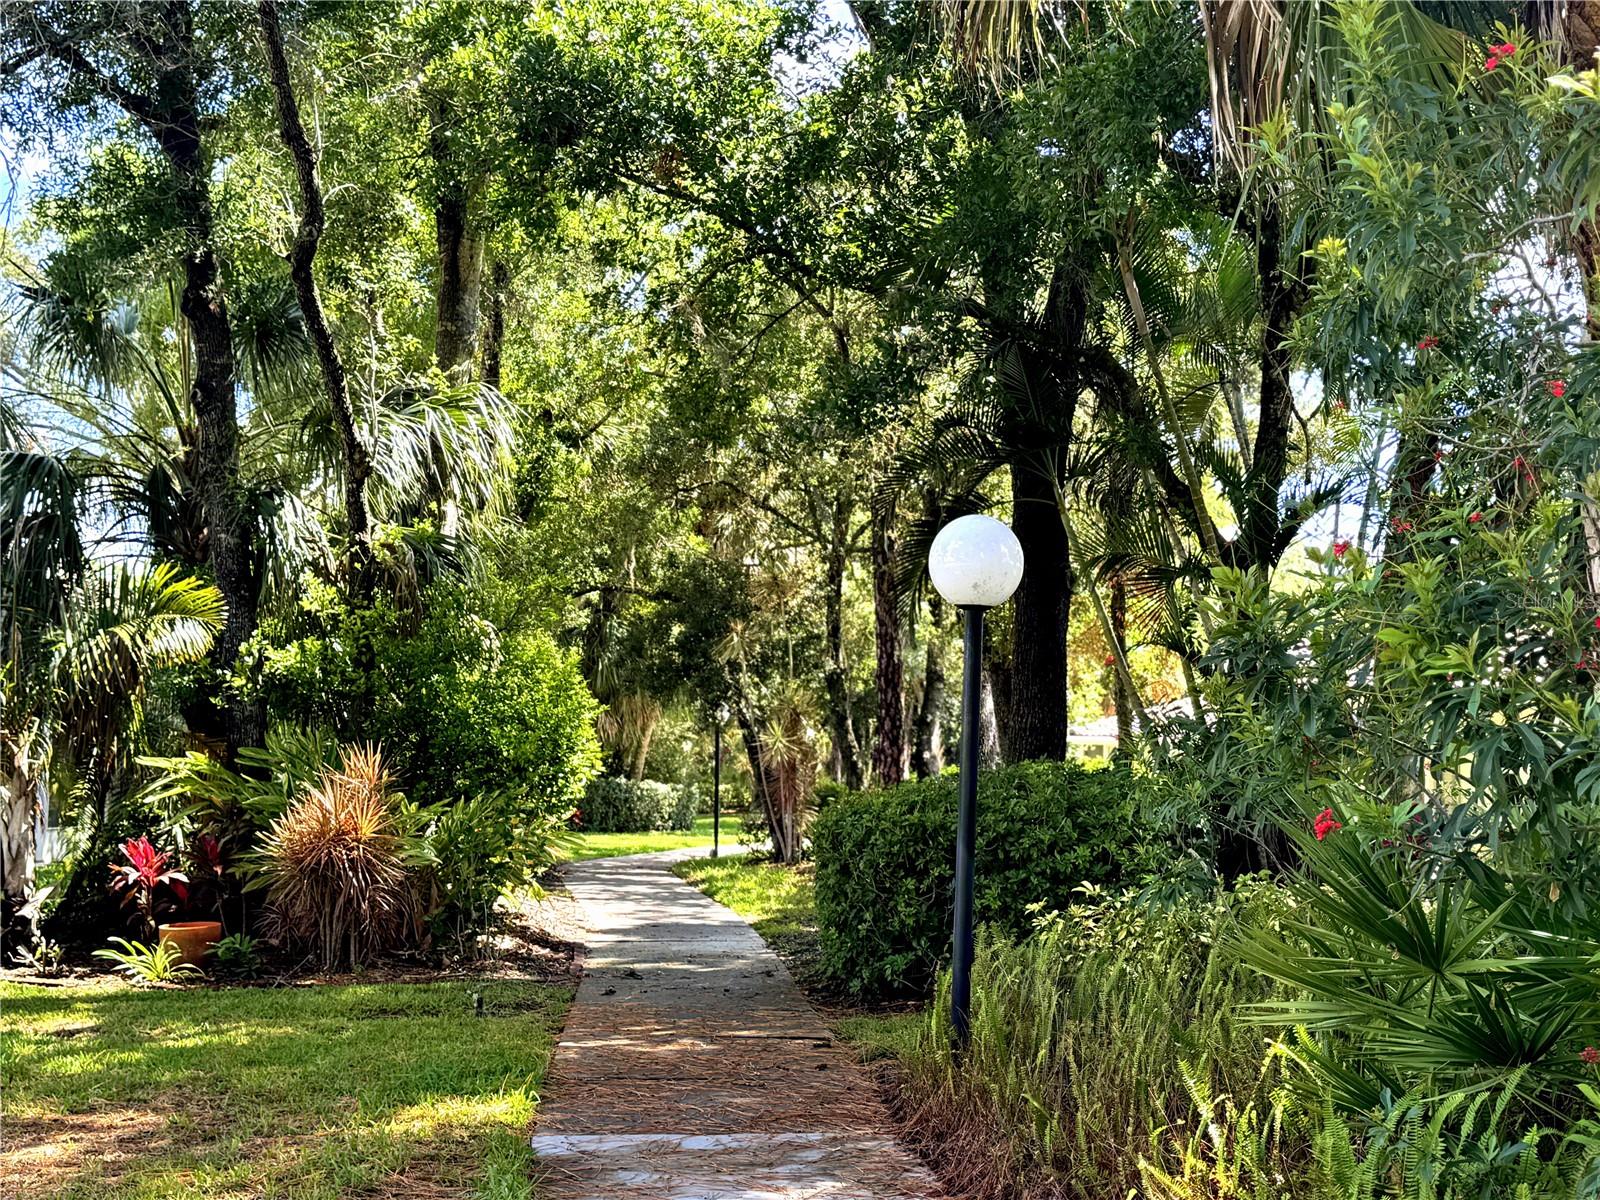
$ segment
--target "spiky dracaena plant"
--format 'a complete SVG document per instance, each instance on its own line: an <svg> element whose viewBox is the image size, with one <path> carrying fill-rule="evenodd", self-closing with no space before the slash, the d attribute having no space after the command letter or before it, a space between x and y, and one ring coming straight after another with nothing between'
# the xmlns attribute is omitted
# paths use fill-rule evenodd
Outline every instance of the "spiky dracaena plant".
<svg viewBox="0 0 1600 1200"><path fill-rule="evenodd" d="M401 945L415 929L415 897L408 869L420 860L413 825L393 790L377 747L348 746L338 767L326 767L319 780L277 818L263 837L256 859L256 886L266 888L268 932L286 942L307 947L325 970L354 966Z"/></svg>
<svg viewBox="0 0 1600 1200"><path fill-rule="evenodd" d="M793 861L799 855L805 820L805 809L815 784L819 762L814 723L811 718L809 700L799 688L788 684L776 696L769 709L764 742L769 781L767 800L767 813L775 856L784 861Z"/></svg>

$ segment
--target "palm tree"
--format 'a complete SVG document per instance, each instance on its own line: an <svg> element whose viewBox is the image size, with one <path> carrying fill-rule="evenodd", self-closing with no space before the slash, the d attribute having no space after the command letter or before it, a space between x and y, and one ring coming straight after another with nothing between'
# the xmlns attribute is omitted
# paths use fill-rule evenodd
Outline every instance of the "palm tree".
<svg viewBox="0 0 1600 1200"><path fill-rule="evenodd" d="M20 443L20 424L13 409L0 404L0 433L6 441L0 453L0 637L4 642L5 674L0 693L0 780L4 780L3 837L0 841L4 864L0 882L8 899L23 896L31 886L35 785L42 764L44 744L42 654L50 630L64 620L83 568L83 550L78 531L78 481L64 460Z"/></svg>
<svg viewBox="0 0 1600 1200"><path fill-rule="evenodd" d="M92 837L103 826L113 791L130 770L150 680L160 668L204 659L223 623L224 603L217 589L181 572L173 563L148 567L116 563L85 571L65 595L55 624L41 629L26 643L14 633L0 740L7 762L3 811L5 831L4 889L8 897L24 896L32 886L32 827L40 783L49 765L76 780L87 803L88 831ZM37 612L51 598L40 594L24 599ZM4 563L9 579L15 563Z"/></svg>
<svg viewBox="0 0 1600 1200"><path fill-rule="evenodd" d="M195 489L196 420L188 402L189 351L173 313L174 289L160 285L135 298L113 299L68 259L56 260L12 298L26 366L8 366L15 393L28 399L35 422L51 420L57 440L71 445L87 484L108 510L115 534L163 559L200 567L208 561L207 526ZM498 391L486 385L429 377L385 386L355 400L360 439L371 451L370 505L395 549L380 563L397 598L414 600L433 574L464 569L470 557L470 531L492 529L520 414ZM341 535L343 450L332 406L310 371L310 346L292 294L279 286L260 283L239 288L229 310L254 401L240 433L240 490L258 553L257 582L264 603L292 588L306 569L329 578L339 571L335 547Z"/></svg>

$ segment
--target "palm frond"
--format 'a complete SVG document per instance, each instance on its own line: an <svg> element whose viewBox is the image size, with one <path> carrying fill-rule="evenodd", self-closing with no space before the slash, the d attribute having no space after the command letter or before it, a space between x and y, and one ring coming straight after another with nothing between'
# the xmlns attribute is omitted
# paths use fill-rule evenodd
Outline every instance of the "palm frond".
<svg viewBox="0 0 1600 1200"><path fill-rule="evenodd" d="M1340 66L1345 49L1329 0L1201 0L1200 13L1206 39L1214 147L1217 158L1244 174L1252 167L1257 129L1286 113L1300 131L1322 132L1330 103L1340 98ZM1419 80L1449 87L1466 64L1467 38L1429 16L1420 5L1403 0L1386 8L1394 39L1402 39L1409 52L1405 59Z"/></svg>
<svg viewBox="0 0 1600 1200"><path fill-rule="evenodd" d="M0 449L0 603L0 631L9 647L19 626L37 631L61 621L82 571L84 555L78 524L81 490L80 479L65 458L28 449Z"/></svg>
<svg viewBox="0 0 1600 1200"><path fill-rule="evenodd" d="M131 695L142 689L152 668L200 659L209 651L215 633L223 626L224 602L216 587L184 574L174 564L160 564L148 570L120 565L103 568L89 579L74 601L56 639L54 666L59 686L68 693L118 690Z"/></svg>

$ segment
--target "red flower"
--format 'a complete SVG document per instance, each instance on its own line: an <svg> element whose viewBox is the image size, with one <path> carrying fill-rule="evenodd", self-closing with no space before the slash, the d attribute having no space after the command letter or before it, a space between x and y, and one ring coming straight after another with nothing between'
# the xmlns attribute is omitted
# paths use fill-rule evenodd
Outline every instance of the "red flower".
<svg viewBox="0 0 1600 1200"><path fill-rule="evenodd" d="M1474 523L1481 522L1483 514L1480 512L1474 511L1469 517L1469 522Z"/></svg>
<svg viewBox="0 0 1600 1200"><path fill-rule="evenodd" d="M1586 1046L1579 1056L1584 1063L1590 1065L1600 1065L1600 1051L1593 1046Z"/></svg>
<svg viewBox="0 0 1600 1200"><path fill-rule="evenodd" d="M1517 47L1511 43L1508 42L1490 46L1489 49L1491 54L1501 59L1509 58L1517 52Z"/></svg>
<svg viewBox="0 0 1600 1200"><path fill-rule="evenodd" d="M1555 398L1560 398L1564 397L1566 385L1564 379L1556 379L1547 381L1546 388L1549 394Z"/></svg>
<svg viewBox="0 0 1600 1200"><path fill-rule="evenodd" d="M1425 351L1436 347L1440 344L1440 340L1437 336L1431 335L1426 335L1417 344L1417 351Z"/></svg>
<svg viewBox="0 0 1600 1200"><path fill-rule="evenodd" d="M1412 521L1395 518L1390 521L1393 532L1410 532L1414 527Z"/></svg>
<svg viewBox="0 0 1600 1200"><path fill-rule="evenodd" d="M1600 629L1600 616L1597 616L1594 620L1594 625L1596 629Z"/></svg>
<svg viewBox="0 0 1600 1200"><path fill-rule="evenodd" d="M1314 832L1316 839L1320 842L1326 839L1329 834L1343 828L1342 823L1334 818L1333 811L1331 807L1323 809L1316 818L1314 824Z"/></svg>
<svg viewBox="0 0 1600 1200"><path fill-rule="evenodd" d="M1347 540L1342 539L1334 542L1332 548L1335 557L1342 558L1346 553L1350 547L1351 543Z"/></svg>
<svg viewBox="0 0 1600 1200"><path fill-rule="evenodd" d="M1443 455L1442 450L1436 450L1433 453L1434 461L1437 462L1442 461Z"/></svg>
<svg viewBox="0 0 1600 1200"><path fill-rule="evenodd" d="M1114 654L1107 654L1104 658L1104 666L1110 666L1114 665L1116 660Z"/></svg>
<svg viewBox="0 0 1600 1200"><path fill-rule="evenodd" d="M1496 56L1491 54L1485 61L1485 71L1494 71L1500 63L1500 59Z"/></svg>

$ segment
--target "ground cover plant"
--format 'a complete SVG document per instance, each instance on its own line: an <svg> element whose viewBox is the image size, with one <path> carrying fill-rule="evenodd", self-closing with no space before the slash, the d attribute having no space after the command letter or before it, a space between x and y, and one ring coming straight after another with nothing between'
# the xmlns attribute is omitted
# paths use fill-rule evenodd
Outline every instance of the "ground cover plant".
<svg viewBox="0 0 1600 1200"><path fill-rule="evenodd" d="M378 984L312 988L148 991L104 984L40 989L1 983L7 1090L7 1138L0 1156L0 1185L16 1197L194 1197L232 1192L328 1197L380 1191L413 1194L444 1184L502 1200L530 1196L526 1134L571 989L537 983L471 982L440 984ZM474 994L482 995L484 1016L474 1017Z"/></svg>

